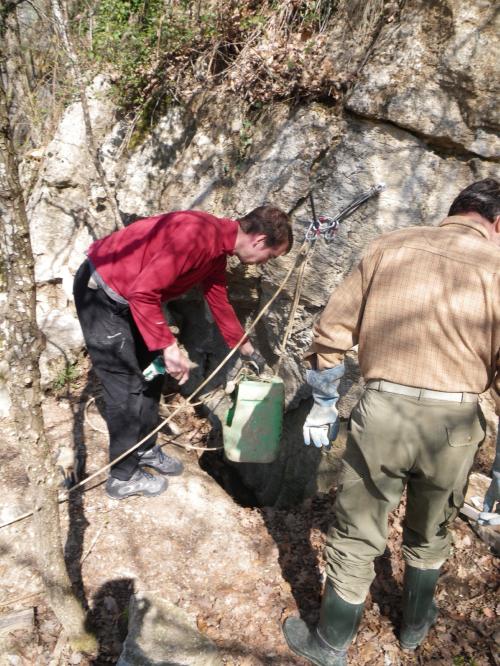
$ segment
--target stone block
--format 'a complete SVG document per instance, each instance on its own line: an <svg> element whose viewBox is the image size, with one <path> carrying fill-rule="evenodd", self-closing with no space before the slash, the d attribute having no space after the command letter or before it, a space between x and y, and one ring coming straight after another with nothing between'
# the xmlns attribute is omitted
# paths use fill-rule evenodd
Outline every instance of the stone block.
<svg viewBox="0 0 500 666"><path fill-rule="evenodd" d="M133 595L129 607L129 631L116 666L222 666L222 661L215 645L195 628L186 613L178 607L160 598L155 598L149 594Z"/></svg>

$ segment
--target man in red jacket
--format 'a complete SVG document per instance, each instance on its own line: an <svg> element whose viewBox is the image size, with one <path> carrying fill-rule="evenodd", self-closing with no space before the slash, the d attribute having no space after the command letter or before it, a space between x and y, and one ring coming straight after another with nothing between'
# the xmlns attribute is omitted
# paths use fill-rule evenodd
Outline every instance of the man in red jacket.
<svg viewBox="0 0 500 666"><path fill-rule="evenodd" d="M162 303L179 296L195 285L200 285L217 325L229 347L233 348L243 336L244 332L228 299L225 270L227 255L236 255L243 264L260 264L289 251L293 241L290 219L281 210L268 206L260 206L239 220L217 217L201 211L180 211L143 219L92 244L87 253L88 257L75 276L74 291L75 305L91 360L102 385L110 440L110 460L114 460L153 430L158 423L158 406L161 389L161 377L149 382L144 381L143 371L158 354L162 353L167 372L181 384L188 380L190 366L188 357L179 347L163 316ZM107 494L116 500L132 495L157 495L167 490L166 478L149 474L142 468L150 467L167 476L182 473L182 465L162 452L152 436L138 449L113 465L106 486ZM247 339L240 347L241 356L248 357L259 355Z"/></svg>

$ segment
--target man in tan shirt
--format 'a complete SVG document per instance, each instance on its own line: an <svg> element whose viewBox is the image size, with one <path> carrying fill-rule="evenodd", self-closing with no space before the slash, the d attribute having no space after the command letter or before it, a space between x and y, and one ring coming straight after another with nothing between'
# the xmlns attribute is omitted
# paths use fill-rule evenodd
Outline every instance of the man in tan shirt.
<svg viewBox="0 0 500 666"><path fill-rule="evenodd" d="M385 234L373 243L357 268L332 295L314 329L313 344L307 355L314 369L307 372L315 403L304 426L305 444L328 445L331 427L338 419L336 404L344 352L359 343L359 364L366 383L366 390L352 413L335 507L337 516L326 541L327 579L318 626L311 632L299 618L289 618L283 627L290 649L320 666L346 665L346 651L359 626L366 595L374 576L373 559L385 551L388 513L397 506L406 487L407 503L403 532L403 549L406 565L403 593L403 621L399 640L404 648L415 649L424 639L437 614L433 599L440 568L449 554L450 540L448 529L463 502L468 476L477 449L484 437L484 421L476 396L491 387L500 414L500 182L487 178L464 189L453 202L447 218L437 227L412 227Z"/></svg>

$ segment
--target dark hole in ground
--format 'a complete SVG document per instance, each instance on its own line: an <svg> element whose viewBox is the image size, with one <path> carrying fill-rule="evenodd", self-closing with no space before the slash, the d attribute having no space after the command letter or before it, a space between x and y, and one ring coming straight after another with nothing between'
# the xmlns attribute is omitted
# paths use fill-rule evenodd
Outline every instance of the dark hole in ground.
<svg viewBox="0 0 500 666"><path fill-rule="evenodd" d="M256 508L260 506L256 496L252 490L245 485L236 467L228 463L224 458L223 451L208 451L203 453L199 460L200 468L212 477L239 506L247 508Z"/></svg>
<svg viewBox="0 0 500 666"><path fill-rule="evenodd" d="M256 508L260 505L254 492L244 484L236 466L230 464L225 460L223 450L203 452L199 460L200 468L212 477L238 505L247 508ZM95 382L93 400L88 410L87 417L91 423L91 427L96 427L94 415L99 414L104 420L105 416L105 407L98 382ZM207 447L222 447L222 435L218 426L214 426L208 437ZM165 393L173 393L172 388L177 388L177 384L172 385L166 382ZM207 418L207 409L196 409L201 417ZM170 432L167 426L165 431L168 436ZM83 478L82 469L79 478ZM82 464L80 459L80 468Z"/></svg>

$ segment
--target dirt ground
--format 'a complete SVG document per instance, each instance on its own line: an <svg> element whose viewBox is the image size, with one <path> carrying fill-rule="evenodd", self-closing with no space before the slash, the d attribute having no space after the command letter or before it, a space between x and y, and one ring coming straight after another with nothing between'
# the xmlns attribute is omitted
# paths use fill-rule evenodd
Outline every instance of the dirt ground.
<svg viewBox="0 0 500 666"><path fill-rule="evenodd" d="M233 666L255 666L267 664L304 666L305 662L291 655L281 635L281 624L288 615L299 614L309 623L317 621L324 570L323 550L327 528L331 520L335 490L309 500L290 510L252 507L250 492L239 505L220 487L227 474L220 452L207 453L200 468L200 452L168 447L167 451L182 459L187 470L172 482L166 495L151 499L135 498L120 503L107 499L100 477L87 493L74 493L60 512L67 537L65 552L73 584L89 612L89 620L100 642L99 656L90 660L70 650L55 617L47 605L30 554L32 537L29 519L3 529L0 538L0 619L22 609L35 608L35 628L11 633L8 653L0 661L11 666L89 664L96 666L116 663L127 630L128 604L131 594L140 589L152 590L187 611L200 631L216 643L224 663ZM387 552L376 562L377 576L368 599L359 634L349 652L349 664L376 666L427 664L463 666L499 665L500 636L499 561L463 520L457 520L452 529L455 548L441 575L437 596L441 614L426 643L413 654L400 650L397 637L401 613L401 588L403 569L400 549L403 503L391 517ZM106 438L98 412L91 406L88 415L91 423L84 421L84 404L97 393L94 381L85 377L55 395L47 395L45 406L46 426L54 447L62 442L76 443L88 475L106 462ZM3 462L0 477L3 490L2 523L26 510L26 478L20 464L13 426L5 418L0 449ZM191 437L178 440L201 446L208 440L209 424L192 412L177 423ZM490 437L476 459L475 469L487 474L493 458L493 442ZM198 524L189 512L195 491L199 495Z"/></svg>

